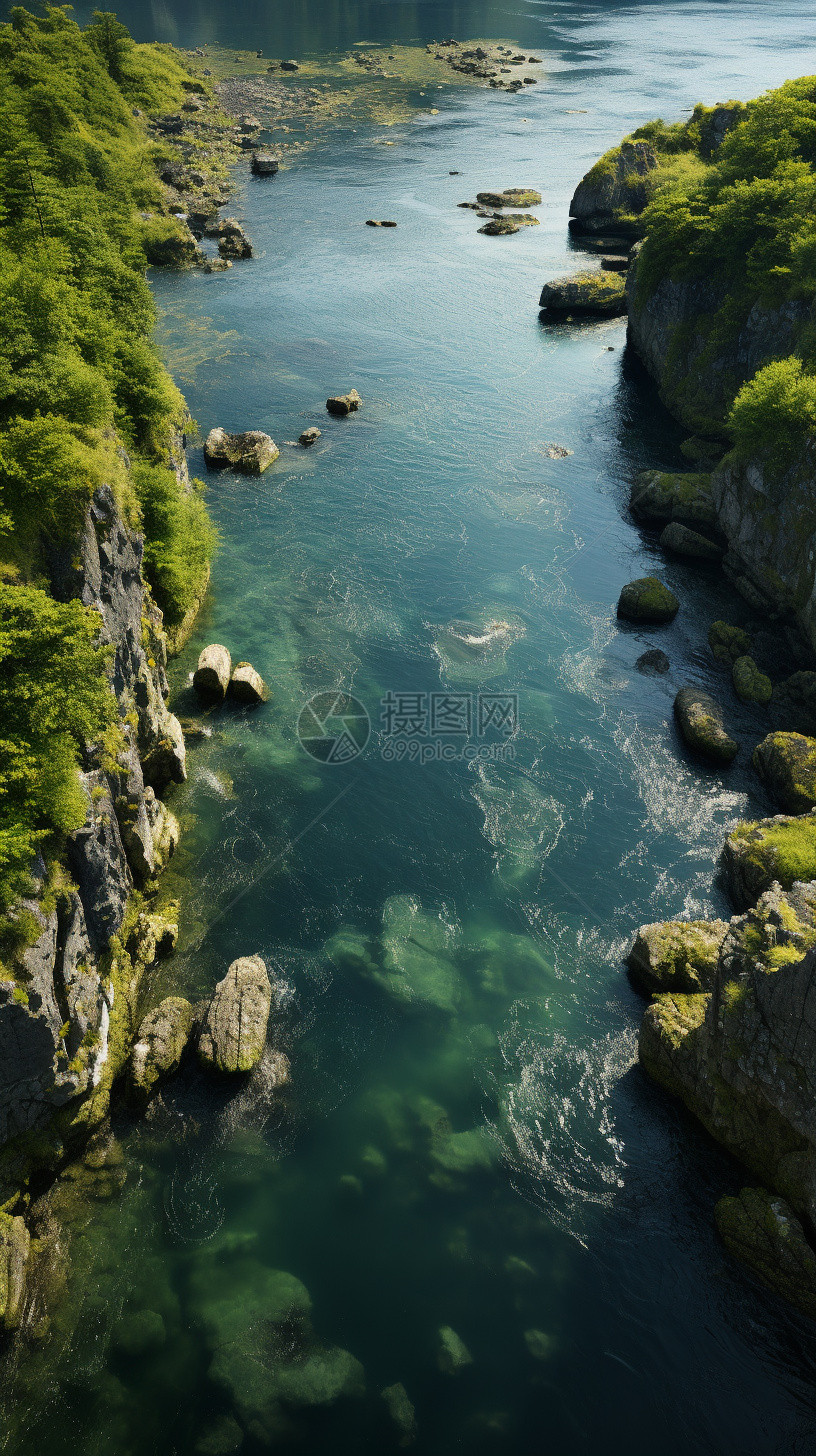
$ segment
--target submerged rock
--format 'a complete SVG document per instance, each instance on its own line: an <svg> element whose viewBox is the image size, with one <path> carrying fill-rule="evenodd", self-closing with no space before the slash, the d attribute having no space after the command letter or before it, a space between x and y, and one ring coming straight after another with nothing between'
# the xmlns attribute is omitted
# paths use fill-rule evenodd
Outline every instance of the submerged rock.
<svg viewBox="0 0 816 1456"><path fill-rule="evenodd" d="M183 998L172 996L166 998L143 1019L131 1052L130 1065L130 1083L134 1092L147 1099L160 1079L171 1075L177 1070L189 1039L193 1021L193 1008L190 1002Z"/></svg>
<svg viewBox="0 0 816 1456"><path fill-rule="evenodd" d="M753 903L777 881L786 890L792 889L796 882L807 882L816 879L816 812L795 817L780 815L757 821L740 823L727 837L722 851L721 862L731 900L738 909L744 909Z"/></svg>
<svg viewBox="0 0 816 1456"><path fill-rule="evenodd" d="M231 435L219 426L210 431L204 444L204 454L207 465L212 468L231 468L242 473L259 475L277 460L280 452L277 446L268 434L255 430Z"/></svg>
<svg viewBox="0 0 816 1456"><path fill-rule="evenodd" d="M745 1188L735 1197L721 1197L715 1208L715 1218L718 1230L728 1251L747 1264L763 1282L811 1317L816 1317L816 1256L805 1234L802 1224L788 1203L763 1188Z"/></svg>
<svg viewBox="0 0 816 1456"><path fill-rule="evenodd" d="M751 647L751 637L742 629L717 619L711 626L708 635L708 642L714 656L722 665L732 666L739 658L749 654Z"/></svg>
<svg viewBox="0 0 816 1456"><path fill-rule="evenodd" d="M249 662L238 662L233 669L227 690L230 697L249 706L256 706L267 701L269 696L267 687L260 675Z"/></svg>
<svg viewBox="0 0 816 1456"><path fill-rule="evenodd" d="M226 1073L243 1073L251 1071L260 1061L265 1048L267 1027L272 997L272 989L263 959L257 955L237 959L216 987L203 1021L198 1047L200 1059L205 1065Z"/></svg>
<svg viewBox="0 0 816 1456"><path fill-rule="evenodd" d="M123 1316L114 1328L112 1338L113 1349L130 1362L156 1352L165 1346L167 1339L167 1332L163 1318L158 1312L148 1309L134 1310Z"/></svg>
<svg viewBox="0 0 816 1456"><path fill-rule="evenodd" d="M472 1362L472 1356L464 1343L456 1332L450 1327L445 1326L439 1329L439 1346L437 1360L440 1370L448 1374L457 1374Z"/></svg>
<svg viewBox="0 0 816 1456"><path fill-rule="evenodd" d="M712 990L722 942L729 927L725 921L687 921L677 920L641 926L627 958L627 964L633 983L646 994L673 991L693 993Z"/></svg>
<svg viewBox="0 0 816 1456"><path fill-rule="evenodd" d="M752 762L774 800L785 814L794 815L806 814L816 808L816 740L797 733L774 732L766 737L754 751Z"/></svg>
<svg viewBox="0 0 816 1456"><path fill-rule="evenodd" d="M678 692L674 704L674 713L681 734L687 746L694 752L713 761L725 764L730 763L737 754L739 745L727 732L724 726L722 708L710 694L697 687L685 687Z"/></svg>
<svg viewBox="0 0 816 1456"><path fill-rule="evenodd" d="M413 1443L416 1438L416 1426L415 1409L402 1382L382 1389L381 1395L392 1421L400 1435L399 1445L404 1447Z"/></svg>
<svg viewBox="0 0 816 1456"><path fill-rule="evenodd" d="M679 609L679 601L672 591L656 577L650 576L630 582L622 589L617 606L617 616L623 619L646 624L662 624L673 620Z"/></svg>
<svg viewBox="0 0 816 1456"><path fill-rule="evenodd" d="M220 644L210 644L201 651L193 678L193 687L202 697L223 698L226 694L232 671L231 655L226 647Z"/></svg>
<svg viewBox="0 0 816 1456"><path fill-rule="evenodd" d="M544 285L538 304L543 313L552 315L579 314L615 317L627 314L627 307L624 286L619 276L601 272L583 272L554 280Z"/></svg>
<svg viewBox="0 0 816 1456"><path fill-rule="evenodd" d="M738 658L734 663L732 669L732 678L735 691L743 701L765 706L770 702L773 690L771 679L761 672L751 656L746 655Z"/></svg>
<svg viewBox="0 0 816 1456"><path fill-rule="evenodd" d="M530 1355L535 1359L541 1361L548 1361L556 1351L557 1343L552 1336L543 1331L534 1328L524 1331L524 1340Z"/></svg>
<svg viewBox="0 0 816 1456"><path fill-rule="evenodd" d="M329 397L326 402L326 409L333 415L342 417L358 410L362 403L361 396L353 389L344 395Z"/></svg>
<svg viewBox="0 0 816 1456"><path fill-rule="evenodd" d="M646 675L664 675L668 673L671 665L667 654L659 649L652 649L645 652L638 657L635 664L637 670Z"/></svg>
<svg viewBox="0 0 816 1456"><path fill-rule="evenodd" d="M677 521L672 521L663 529L659 541L661 547L672 554L688 558L716 562L721 560L725 549L709 538Z"/></svg>

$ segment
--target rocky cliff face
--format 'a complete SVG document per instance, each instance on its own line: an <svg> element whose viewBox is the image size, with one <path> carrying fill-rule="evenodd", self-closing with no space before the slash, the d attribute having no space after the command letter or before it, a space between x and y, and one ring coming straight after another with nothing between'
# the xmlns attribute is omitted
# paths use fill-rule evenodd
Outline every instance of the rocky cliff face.
<svg viewBox="0 0 816 1456"><path fill-rule="evenodd" d="M100 614L102 637L112 648L110 678L124 724L125 750L113 764L99 746L89 746L82 778L87 800L87 817L68 843L67 863L70 879L57 879L40 863L37 873L38 893L23 908L41 929L38 937L13 966L14 979L0 980L0 1206L11 1206L31 1158L32 1134L47 1130L53 1148L87 1098L99 1090L97 1114L106 1099L100 1094L113 1078L117 1053L141 969L156 952L156 928L147 916L130 916L133 886L141 886L164 866L178 839L178 825L155 791L186 777L185 746L179 722L167 709L166 651L161 615L151 600L142 576L142 539L124 526L111 491L103 486L90 502L79 541L50 561L52 589L60 600L77 598ZM65 1111L59 1132L54 1131L55 1117Z"/></svg>

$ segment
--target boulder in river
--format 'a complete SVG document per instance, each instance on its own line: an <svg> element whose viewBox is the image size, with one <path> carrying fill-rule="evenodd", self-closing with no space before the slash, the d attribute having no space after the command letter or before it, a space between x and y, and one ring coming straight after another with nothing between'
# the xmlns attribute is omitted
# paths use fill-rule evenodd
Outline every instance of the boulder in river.
<svg viewBox="0 0 816 1456"><path fill-rule="evenodd" d="M312 426L303 431L299 437L298 444L305 448L311 447L321 436L321 430L315 426Z"/></svg>
<svg viewBox="0 0 816 1456"><path fill-rule="evenodd" d="M679 601L672 591L656 577L650 576L632 581L622 589L617 606L617 616L623 619L646 624L661 624L673 620L679 609Z"/></svg>
<svg viewBox="0 0 816 1456"><path fill-rule="evenodd" d="M193 1008L190 1002L181 997L169 996L146 1015L141 1024L130 1057L130 1086L139 1097L148 1098L161 1078L171 1075L178 1067L190 1036L193 1020Z"/></svg>
<svg viewBox="0 0 816 1456"><path fill-rule="evenodd" d="M627 958L627 965L633 983L647 995L670 991L696 993L712 990L721 946L728 928L726 921L678 920L641 926Z"/></svg>
<svg viewBox="0 0 816 1456"><path fill-rule="evenodd" d="M272 994L272 989L263 959L256 955L235 959L224 978L217 985L203 1020L198 1047L200 1059L205 1065L226 1073L242 1073L251 1071L260 1061L264 1051Z"/></svg>
<svg viewBox="0 0 816 1456"><path fill-rule="evenodd" d="M545 315L581 314L608 317L623 316L628 312L624 284L620 276L603 272L585 271L551 281L544 285L539 302L540 308Z"/></svg>
<svg viewBox="0 0 816 1456"><path fill-rule="evenodd" d="M262 678L249 662L241 662L236 664L232 672L227 690L230 697L248 706L256 706L268 700L268 690Z"/></svg>
<svg viewBox="0 0 816 1456"><path fill-rule="evenodd" d="M202 697L219 698L223 699L227 691L232 671L231 655L226 647L220 644L210 644L201 651L193 678L193 687Z"/></svg>
<svg viewBox="0 0 816 1456"><path fill-rule="evenodd" d="M261 431L255 430L232 434L217 426L209 432L204 447L204 454L207 465L211 468L230 468L241 473L259 475L278 459L279 449L269 435Z"/></svg>
<svg viewBox="0 0 816 1456"><path fill-rule="evenodd" d="M362 401L360 395L353 389L344 395L329 397L326 402L326 408L330 414L341 417L356 411L360 408Z"/></svg>
<svg viewBox="0 0 816 1456"><path fill-rule="evenodd" d="M279 160L270 153L266 152L254 152L251 161L251 171L255 176L266 177L275 175L279 170Z"/></svg>
<svg viewBox="0 0 816 1456"><path fill-rule="evenodd" d="M725 764L730 763L738 752L738 745L727 732L724 726L722 708L712 696L702 689L690 686L681 689L675 698L674 711L680 732L687 746L694 752L713 761Z"/></svg>
<svg viewBox="0 0 816 1456"><path fill-rule="evenodd" d="M724 548L700 533L677 521L671 521L662 531L659 542L660 546L671 554L691 559L714 562L720 561L724 554Z"/></svg>
<svg viewBox="0 0 816 1456"><path fill-rule="evenodd" d="M717 661L726 666L732 666L741 657L751 652L751 639L747 632L740 628L719 619L711 624L708 635L708 641L712 652Z"/></svg>
<svg viewBox="0 0 816 1456"><path fill-rule="evenodd" d="M775 732L768 735L754 750L752 764L763 780L772 799L785 814L796 815L816 810L816 740L797 733Z"/></svg>

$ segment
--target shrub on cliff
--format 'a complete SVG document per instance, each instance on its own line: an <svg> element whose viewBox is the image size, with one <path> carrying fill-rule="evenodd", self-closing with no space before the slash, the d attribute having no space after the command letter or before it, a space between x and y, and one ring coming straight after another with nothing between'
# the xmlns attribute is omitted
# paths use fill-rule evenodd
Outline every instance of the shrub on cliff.
<svg viewBox="0 0 816 1456"><path fill-rule="evenodd" d="M799 456L806 443L816 432L816 377L805 373L800 359L791 357L768 364L739 390L731 410L728 423L736 447L745 458L770 458L779 470L783 470Z"/></svg>

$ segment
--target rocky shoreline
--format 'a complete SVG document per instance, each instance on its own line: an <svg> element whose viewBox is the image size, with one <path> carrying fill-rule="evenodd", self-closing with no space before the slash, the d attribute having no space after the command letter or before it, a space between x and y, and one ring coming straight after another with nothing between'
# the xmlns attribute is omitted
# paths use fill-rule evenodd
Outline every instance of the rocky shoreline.
<svg viewBox="0 0 816 1456"><path fill-rule="evenodd" d="M744 309L744 325L711 349L717 311L726 307L728 292L707 277L644 276L642 243L665 158L637 134L598 162L580 184L571 202L571 228L590 245L601 235L630 251L622 312L628 313L628 345L657 383L675 418L696 432L681 448L695 469L680 473L647 472L633 483L629 511L643 531L657 533L664 552L724 573L734 590L736 623L712 622L708 645L739 699L765 714L768 732L748 753L778 815L735 826L724 843L718 871L736 913L729 923L679 920L640 927L626 963L633 985L649 999L639 1037L639 1062L652 1079L678 1098L756 1182L716 1204L714 1219L727 1250L747 1263L762 1281L809 1315L816 1315L816 860L816 552L814 548L812 447L780 469L771 451L752 458L729 448L726 411L740 385L771 359L788 352L811 306L794 302L773 309L760 300ZM692 682L677 693L674 718L686 747L694 755L724 768L745 749L729 729L727 709ZM617 615L642 624L668 622L683 606L656 577L624 587ZM605 276L600 272L546 285L541 302L546 312L606 312L595 298ZM696 111L700 156L708 164L751 109L732 103ZM651 654L644 654L643 670L666 670Z"/></svg>

